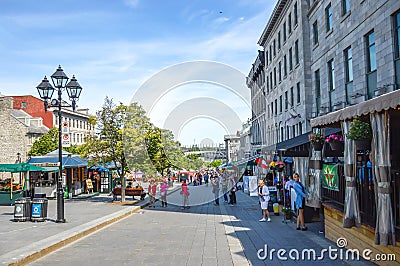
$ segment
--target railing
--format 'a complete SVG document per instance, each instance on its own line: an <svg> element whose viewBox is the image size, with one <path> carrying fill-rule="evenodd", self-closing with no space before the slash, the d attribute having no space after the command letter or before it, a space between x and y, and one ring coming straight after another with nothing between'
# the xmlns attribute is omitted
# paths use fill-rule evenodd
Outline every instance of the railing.
<svg viewBox="0 0 400 266"><path fill-rule="evenodd" d="M344 167L341 163L338 166L338 185L339 191L331 190L330 190L326 188L321 188L322 190L322 197L323 201L328 201L334 203L343 211L344 209L345 190L345 186Z"/></svg>
<svg viewBox="0 0 400 266"><path fill-rule="evenodd" d="M375 228L376 220L376 205L375 200L374 181L374 177L372 171L372 167L364 162L357 162L357 177L356 182L358 197L359 204L361 217L361 223L369 225Z"/></svg>

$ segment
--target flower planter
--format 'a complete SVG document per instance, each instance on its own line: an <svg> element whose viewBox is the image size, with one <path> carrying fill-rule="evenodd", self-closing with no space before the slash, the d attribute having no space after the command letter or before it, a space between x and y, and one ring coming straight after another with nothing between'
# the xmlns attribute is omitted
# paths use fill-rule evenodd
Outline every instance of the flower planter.
<svg viewBox="0 0 400 266"><path fill-rule="evenodd" d="M312 145L315 151L321 151L323 147L323 142L315 142L317 143L312 143Z"/></svg>
<svg viewBox="0 0 400 266"><path fill-rule="evenodd" d="M354 140L357 150L369 150L371 146L371 140L366 138L364 139L358 139Z"/></svg>
<svg viewBox="0 0 400 266"><path fill-rule="evenodd" d="M0 205L9 205L7 206L13 205L16 199L24 197L23 196L23 191L21 190L16 190L12 192L12 199L11 196L11 191L0 191Z"/></svg>
<svg viewBox="0 0 400 266"><path fill-rule="evenodd" d="M331 150L336 151L343 151L344 149L344 143L342 142L329 142L329 143Z"/></svg>

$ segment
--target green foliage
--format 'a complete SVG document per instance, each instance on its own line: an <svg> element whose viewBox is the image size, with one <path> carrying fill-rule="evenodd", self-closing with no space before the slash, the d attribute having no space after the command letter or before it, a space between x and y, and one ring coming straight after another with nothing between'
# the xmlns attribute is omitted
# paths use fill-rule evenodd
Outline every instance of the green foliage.
<svg viewBox="0 0 400 266"><path fill-rule="evenodd" d="M346 137L353 140L362 139L371 139L372 137L372 130L369 123L363 121L358 118L356 118L350 123L350 127L349 130L346 134Z"/></svg>
<svg viewBox="0 0 400 266"><path fill-rule="evenodd" d="M43 135L33 143L33 145L31 149L28 153L29 156L41 156L58 149L58 130L55 126L49 130L49 132Z"/></svg>
<svg viewBox="0 0 400 266"><path fill-rule="evenodd" d="M190 154L186 156L188 157L186 158L189 158L191 160L195 160L199 158L201 156L198 154Z"/></svg>
<svg viewBox="0 0 400 266"><path fill-rule="evenodd" d="M209 163L209 167L217 168L218 167L222 165L222 160L220 159L216 159Z"/></svg>

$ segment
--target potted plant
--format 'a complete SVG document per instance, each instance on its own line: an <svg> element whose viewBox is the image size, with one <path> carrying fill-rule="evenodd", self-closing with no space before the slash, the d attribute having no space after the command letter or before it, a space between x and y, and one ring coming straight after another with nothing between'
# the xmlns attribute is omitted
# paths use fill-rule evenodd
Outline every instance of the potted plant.
<svg viewBox="0 0 400 266"><path fill-rule="evenodd" d="M325 142L329 143L330 146L332 150L336 150L343 151L343 147L344 141L343 136L336 134L332 134L327 137L326 136Z"/></svg>
<svg viewBox="0 0 400 266"><path fill-rule="evenodd" d="M370 141L372 137L372 130L369 123L363 121L358 118L356 118L350 123L350 127L349 130L346 134L346 137L350 139L355 141L355 144L358 150L365 150L369 149L370 145Z"/></svg>
<svg viewBox="0 0 400 266"><path fill-rule="evenodd" d="M286 207L283 207L281 211L282 213L285 217L285 218L289 220L293 218L292 217L293 214L291 209Z"/></svg>
<svg viewBox="0 0 400 266"><path fill-rule="evenodd" d="M313 146L315 151L320 151L322 150L325 139L323 135L319 133L311 133L310 135L309 133L309 138L310 142Z"/></svg>

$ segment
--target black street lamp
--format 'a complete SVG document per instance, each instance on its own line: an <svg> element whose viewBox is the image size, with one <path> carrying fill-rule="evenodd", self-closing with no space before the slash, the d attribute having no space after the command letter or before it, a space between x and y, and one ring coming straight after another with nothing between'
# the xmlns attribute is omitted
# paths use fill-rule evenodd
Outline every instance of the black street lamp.
<svg viewBox="0 0 400 266"><path fill-rule="evenodd" d="M76 107L76 102L79 98L82 88L76 80L75 76L68 82L68 77L63 71L60 65L54 74L50 75L52 80L54 87L53 87L50 83L45 76L41 83L36 87L38 91L40 98L44 100L44 108L46 112L49 105L49 100L52 107L58 107L58 129L59 163L59 167L57 185L57 223L65 223L64 212L64 193L62 181L62 118L61 107L69 107L69 105L62 105L62 92L64 89L66 90L70 100L72 101L72 107L74 112ZM58 90L58 98L51 100L55 88Z"/></svg>

